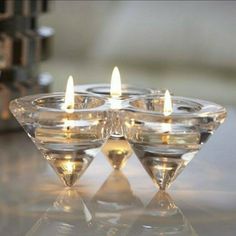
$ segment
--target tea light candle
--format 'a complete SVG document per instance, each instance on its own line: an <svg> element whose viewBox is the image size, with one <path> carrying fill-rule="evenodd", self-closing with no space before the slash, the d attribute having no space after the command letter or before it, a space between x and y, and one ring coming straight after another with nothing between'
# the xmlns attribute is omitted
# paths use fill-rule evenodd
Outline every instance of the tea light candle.
<svg viewBox="0 0 236 236"><path fill-rule="evenodd" d="M74 99L74 81L72 76L69 76L67 83L65 94L65 101L63 105L62 103L62 109L65 110L66 114L66 118L62 120L64 123L64 128L63 128L65 135L67 144L68 143L73 143L74 141L72 136L73 136L72 130L75 126L75 122L73 119L73 115L75 103ZM73 157L70 155L66 155L64 159L64 160L61 161L59 165L58 165L61 170L63 170L63 175L64 179L66 179L68 175L70 179L76 169L76 162L73 161Z"/></svg>
<svg viewBox="0 0 236 236"><path fill-rule="evenodd" d="M74 111L74 84L73 77L71 76L69 76L67 83L67 85L65 95L64 110L68 113L73 113Z"/></svg>
<svg viewBox="0 0 236 236"><path fill-rule="evenodd" d="M164 144L168 144L169 142L169 132L171 132L171 118L169 117L171 114L173 110L172 105L172 101L171 96L168 90L166 90L164 97L164 102L163 113L166 118L164 120L165 123L162 123L163 132L164 134L162 136L162 143Z"/></svg>
<svg viewBox="0 0 236 236"><path fill-rule="evenodd" d="M71 140L71 130L74 126L74 120L70 120L71 116L73 116L69 114L73 114L74 110L74 84L73 77L71 76L69 76L67 83L67 85L65 95L65 101L62 107L63 111L64 109L67 114L68 114L66 118L64 120L63 118L65 134L68 142Z"/></svg>
<svg viewBox="0 0 236 236"><path fill-rule="evenodd" d="M73 78L69 77L65 93L55 93L34 95L17 99L11 102L10 108L12 112L23 127L29 136L56 172L66 186L70 186L74 185L76 181L84 172L90 164L105 141L110 133L110 126L108 117L109 105L106 99L101 97L89 94L74 94Z"/></svg>
<svg viewBox="0 0 236 236"><path fill-rule="evenodd" d="M161 190L165 190L176 178L183 170L193 158L210 136L224 120L226 115L226 111L222 106L206 101L195 99L180 97L171 97L167 90L165 96L151 95L142 96L128 100L127 107L123 108L120 116L122 120L124 135L128 140L133 148L134 152L141 162L146 171Z"/></svg>
<svg viewBox="0 0 236 236"><path fill-rule="evenodd" d="M118 67L115 67L113 70L111 78L110 96L112 98L108 99L110 100L111 109L121 109L122 105L121 94L122 96L121 87L121 80L120 73Z"/></svg>

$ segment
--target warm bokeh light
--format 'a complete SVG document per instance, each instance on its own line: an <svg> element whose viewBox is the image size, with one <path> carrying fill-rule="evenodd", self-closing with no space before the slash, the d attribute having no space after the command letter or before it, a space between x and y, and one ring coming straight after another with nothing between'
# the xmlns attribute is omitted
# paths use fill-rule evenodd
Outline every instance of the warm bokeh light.
<svg viewBox="0 0 236 236"><path fill-rule="evenodd" d="M164 116L169 116L172 112L173 110L172 105L172 101L171 96L168 90L166 90L164 98L164 105L163 112Z"/></svg>
<svg viewBox="0 0 236 236"><path fill-rule="evenodd" d="M121 82L120 73L118 67L115 67L113 70L111 79L110 92L111 97L116 98L116 97L120 97L122 95L121 86Z"/></svg>
<svg viewBox="0 0 236 236"><path fill-rule="evenodd" d="M74 172L75 165L74 164L74 163L68 160L68 161L64 163L63 169L64 169L66 173L71 174Z"/></svg>

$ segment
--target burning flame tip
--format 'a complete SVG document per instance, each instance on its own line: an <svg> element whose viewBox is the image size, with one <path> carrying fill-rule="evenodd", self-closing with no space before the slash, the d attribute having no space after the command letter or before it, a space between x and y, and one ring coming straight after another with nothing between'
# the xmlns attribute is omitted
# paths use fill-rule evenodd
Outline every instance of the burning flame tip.
<svg viewBox="0 0 236 236"><path fill-rule="evenodd" d="M114 71L119 72L119 70L117 66L115 66L113 70L114 73Z"/></svg>
<svg viewBox="0 0 236 236"><path fill-rule="evenodd" d="M74 106L74 84L73 77L70 75L68 79L67 84L65 95L65 108L67 111L68 112L73 112Z"/></svg>
<svg viewBox="0 0 236 236"><path fill-rule="evenodd" d="M120 74L119 70L117 66L115 66L112 73L111 82L110 93L111 97L117 97L121 96L122 92L121 94L121 81Z"/></svg>
<svg viewBox="0 0 236 236"><path fill-rule="evenodd" d="M164 105L163 112L164 116L169 116L173 111L172 105L172 101L171 96L169 90L166 90L164 98Z"/></svg>

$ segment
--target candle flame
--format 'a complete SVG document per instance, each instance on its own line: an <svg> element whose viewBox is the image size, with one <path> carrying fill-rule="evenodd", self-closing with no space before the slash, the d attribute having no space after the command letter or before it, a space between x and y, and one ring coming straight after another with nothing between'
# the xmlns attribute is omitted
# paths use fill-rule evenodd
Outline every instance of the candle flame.
<svg viewBox="0 0 236 236"><path fill-rule="evenodd" d="M171 96L168 90L166 90L164 97L164 105L163 112L164 116L169 116L173 111L172 105L172 101Z"/></svg>
<svg viewBox="0 0 236 236"><path fill-rule="evenodd" d="M65 95L65 104L64 102L65 110L69 113L73 113L74 109L74 86L73 77L71 76L69 76L67 83L67 85Z"/></svg>
<svg viewBox="0 0 236 236"><path fill-rule="evenodd" d="M112 98L120 97L122 95L121 90L121 82L120 73L118 67L115 67L113 70L111 80L110 90L110 94Z"/></svg>

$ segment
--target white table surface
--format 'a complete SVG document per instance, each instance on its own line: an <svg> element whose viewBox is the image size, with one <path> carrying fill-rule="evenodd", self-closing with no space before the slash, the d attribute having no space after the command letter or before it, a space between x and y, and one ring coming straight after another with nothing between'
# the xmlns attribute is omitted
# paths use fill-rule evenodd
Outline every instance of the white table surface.
<svg viewBox="0 0 236 236"><path fill-rule="evenodd" d="M179 212L177 218L170 217L170 222L161 223L163 219L158 216L158 207L155 211L155 198L152 212L147 206L158 191L134 155L130 159L122 172L118 182L112 179L112 169L102 154L98 155L70 194L66 190L52 169L42 157L26 134L21 132L0 135L0 235L7 236L19 236L24 235L31 236L70 235L84 236L89 235L93 236L130 235L190 235L182 233L177 234L181 224L192 229L192 235L221 236L236 236L236 230L236 110L230 107L228 117L224 124L220 127L185 170L177 179L168 191ZM145 225L153 225L153 229L147 227L143 230ZM164 234L165 230L172 234ZM165 227L169 225L168 231ZM100 199L104 200L101 204Z"/></svg>

